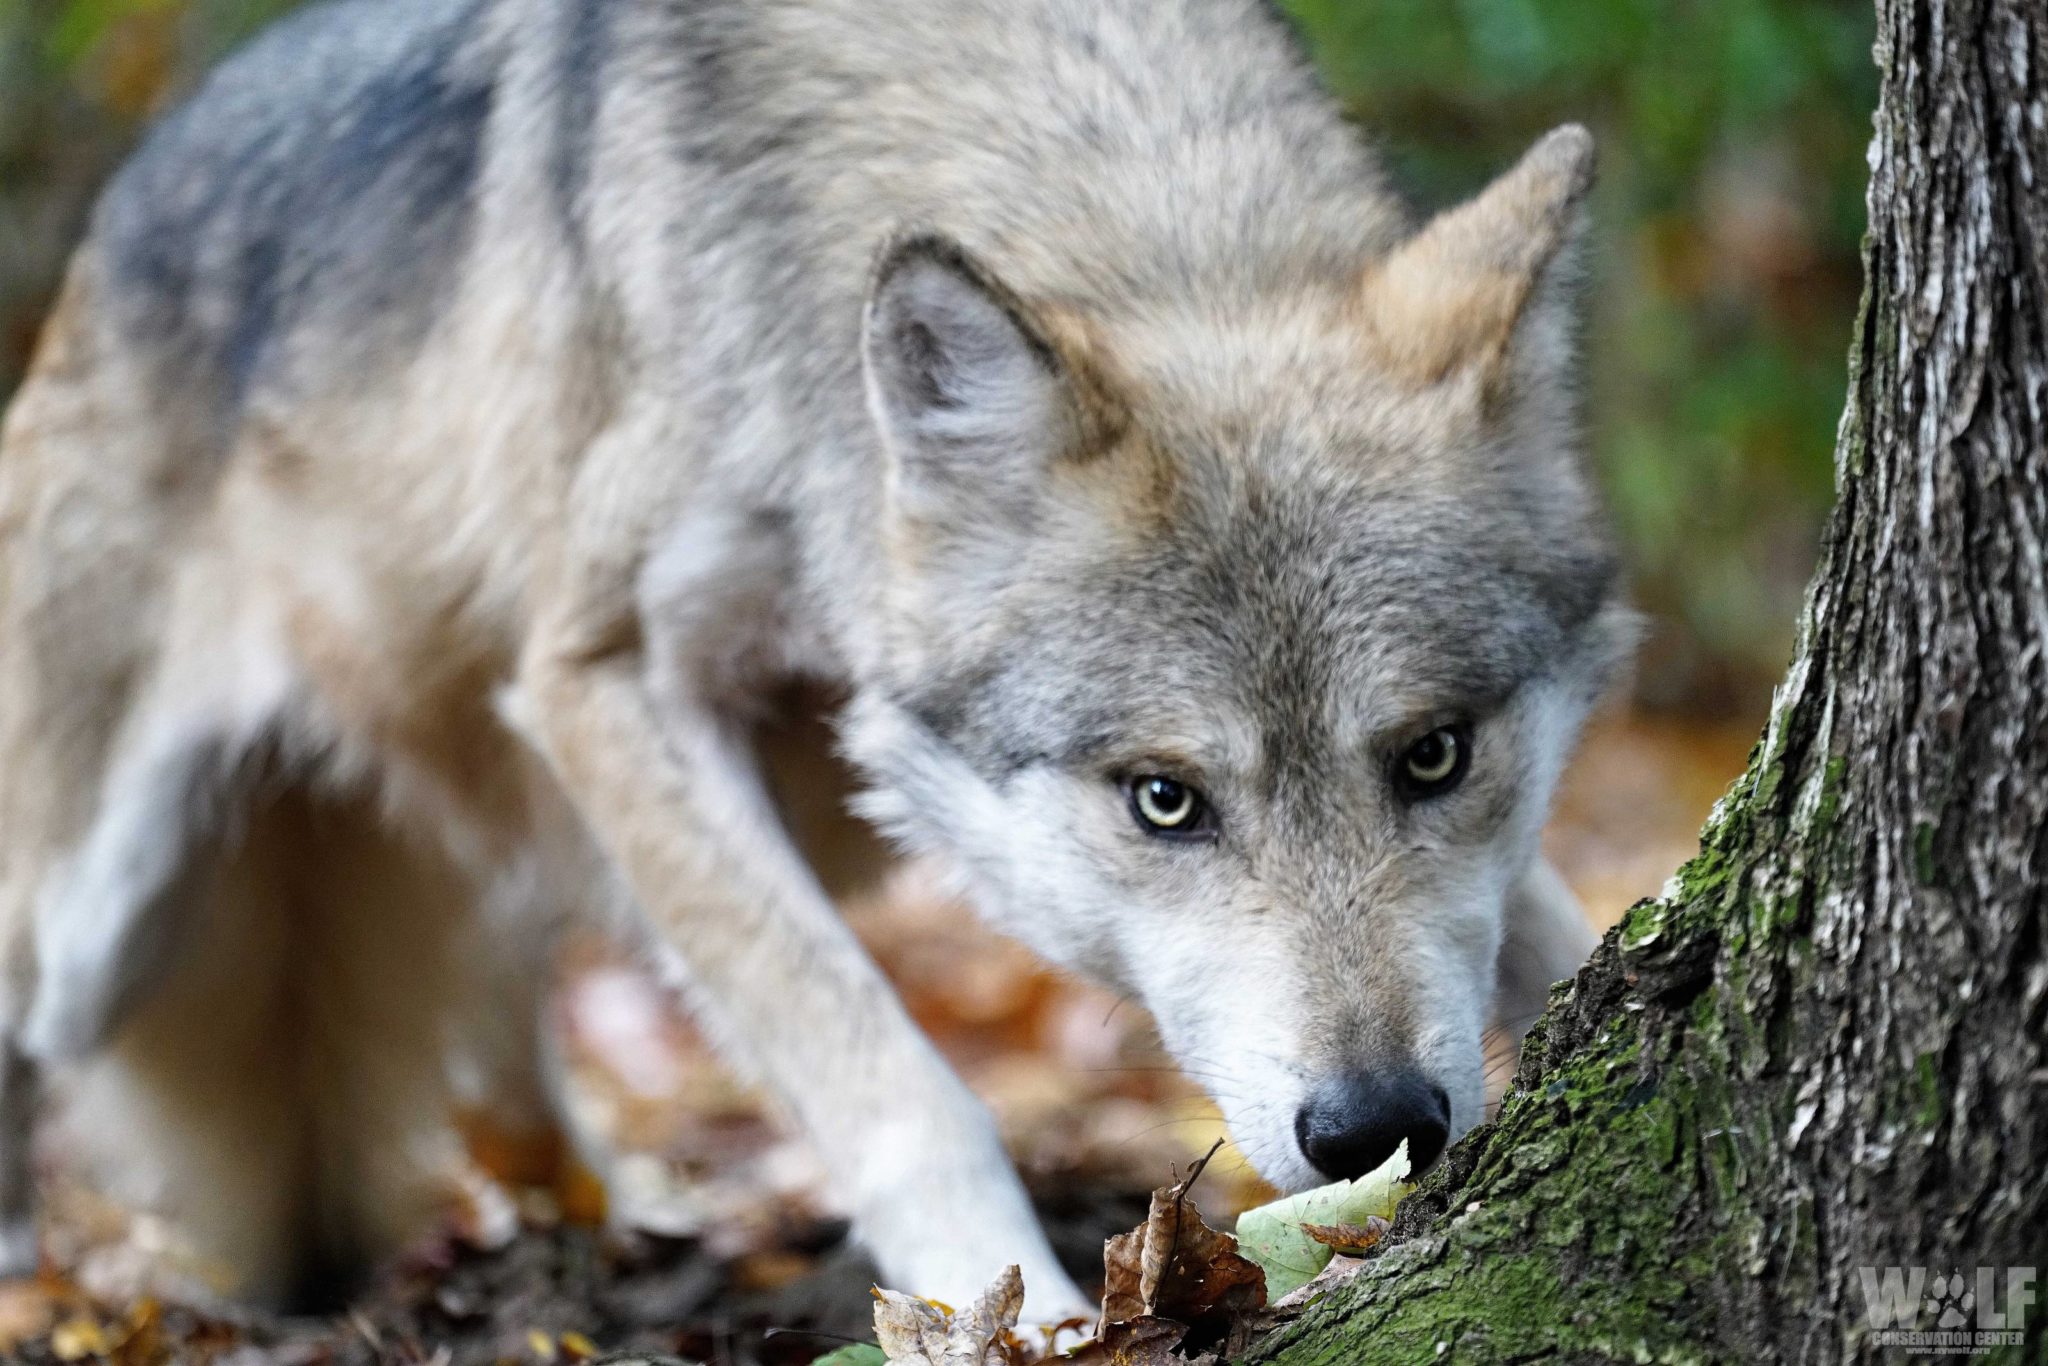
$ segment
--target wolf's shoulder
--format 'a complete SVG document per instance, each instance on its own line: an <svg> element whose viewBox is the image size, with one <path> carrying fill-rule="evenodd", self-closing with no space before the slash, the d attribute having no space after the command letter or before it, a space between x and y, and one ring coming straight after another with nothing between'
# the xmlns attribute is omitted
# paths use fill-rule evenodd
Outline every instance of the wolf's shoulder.
<svg viewBox="0 0 2048 1366"><path fill-rule="evenodd" d="M179 347L240 391L260 372L273 338L316 299L308 283L318 279L322 305L383 304L415 294L459 245L470 208L497 76L483 42L485 11L499 0L320 0L274 24L224 61L155 125L103 196L93 222L93 241L143 330Z"/></svg>

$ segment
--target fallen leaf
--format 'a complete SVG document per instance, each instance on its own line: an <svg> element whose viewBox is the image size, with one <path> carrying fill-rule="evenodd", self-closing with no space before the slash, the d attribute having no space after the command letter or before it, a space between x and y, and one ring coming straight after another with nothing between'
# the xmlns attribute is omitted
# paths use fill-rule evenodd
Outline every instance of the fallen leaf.
<svg viewBox="0 0 2048 1366"><path fill-rule="evenodd" d="M877 1344L855 1343L843 1346L814 1360L810 1366L887 1366L887 1356Z"/></svg>
<svg viewBox="0 0 2048 1366"><path fill-rule="evenodd" d="M91 1318L81 1316L67 1321L56 1328L51 1335L51 1351L62 1361L76 1361L91 1357L103 1357L109 1352L109 1342L100 1324Z"/></svg>
<svg viewBox="0 0 2048 1366"><path fill-rule="evenodd" d="M130 1311L124 1333L110 1355L116 1366L152 1366L167 1359L163 1339L160 1304L153 1298L147 1297L138 1302Z"/></svg>
<svg viewBox="0 0 2048 1366"><path fill-rule="evenodd" d="M1100 1336L1081 1345L1060 1359L1063 1366L1188 1366L1187 1361L1173 1351L1187 1335L1187 1326L1170 1320L1143 1316L1108 1325Z"/></svg>
<svg viewBox="0 0 2048 1366"><path fill-rule="evenodd" d="M1384 1236L1390 1225L1389 1219L1369 1215L1363 1223L1323 1224L1304 1222L1302 1230L1315 1241L1331 1248L1334 1252L1355 1255L1370 1251Z"/></svg>
<svg viewBox="0 0 2048 1366"><path fill-rule="evenodd" d="M1142 1284L1142 1252L1146 1226L1130 1232L1113 1236L1105 1241L1105 1288L1098 1331L1105 1331L1110 1324L1135 1320L1146 1315Z"/></svg>
<svg viewBox="0 0 2048 1366"><path fill-rule="evenodd" d="M1013 1333L1025 1296L1020 1269L1012 1264L966 1308L955 1312L936 1302L896 1292L877 1289L874 1321L878 1342L889 1366L1022 1366L1036 1356Z"/></svg>
<svg viewBox="0 0 2048 1366"><path fill-rule="evenodd" d="M1246 1340L1265 1303L1265 1277L1261 1267L1239 1254L1235 1238L1205 1224L1187 1196L1209 1159L1204 1156L1179 1184L1154 1190L1146 1220L1138 1228L1108 1240L1105 1247L1105 1296L1096 1336L1061 1359L1073 1366L1189 1366L1189 1359L1177 1350L1190 1340L1203 1347ZM1206 1352L1195 1361L1214 1361Z"/></svg>
<svg viewBox="0 0 2048 1366"><path fill-rule="evenodd" d="M774 1291L795 1283L816 1270L817 1258L795 1251L776 1249L749 1254L738 1260L732 1271L734 1283L738 1288L748 1291Z"/></svg>
<svg viewBox="0 0 2048 1366"><path fill-rule="evenodd" d="M1277 1301L1314 1278L1330 1261L1334 1248L1310 1235L1304 1226L1368 1225L1371 1219L1389 1220L1397 1203L1411 1188L1406 1182L1410 1167L1405 1140L1383 1166L1356 1180L1335 1183L1260 1206L1241 1215L1236 1228L1238 1242L1245 1254L1263 1269L1266 1297Z"/></svg>
<svg viewBox="0 0 2048 1366"><path fill-rule="evenodd" d="M1182 1184L1154 1190L1146 1223L1134 1231L1109 1239L1105 1247L1105 1297L1098 1338L1106 1338L1111 1326L1147 1317L1170 1319L1189 1326L1219 1316L1238 1316L1258 1310L1266 1300L1265 1278L1260 1266L1239 1254L1236 1238L1207 1226L1185 1197L1200 1171L1199 1165Z"/></svg>

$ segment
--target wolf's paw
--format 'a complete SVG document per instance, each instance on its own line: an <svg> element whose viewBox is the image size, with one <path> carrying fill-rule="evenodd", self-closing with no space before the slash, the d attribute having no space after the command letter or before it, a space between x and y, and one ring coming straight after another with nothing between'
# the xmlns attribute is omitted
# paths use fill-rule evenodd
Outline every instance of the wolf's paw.
<svg viewBox="0 0 2048 1366"><path fill-rule="evenodd" d="M694 1190L673 1165L647 1153L616 1154L603 1173L609 1221L614 1227L678 1238L700 1234L715 1221Z"/></svg>

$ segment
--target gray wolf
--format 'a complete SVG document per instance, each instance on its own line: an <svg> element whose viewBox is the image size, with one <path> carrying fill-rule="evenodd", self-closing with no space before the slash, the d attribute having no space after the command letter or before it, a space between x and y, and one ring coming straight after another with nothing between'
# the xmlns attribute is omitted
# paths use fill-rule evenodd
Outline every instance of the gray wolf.
<svg viewBox="0 0 2048 1366"><path fill-rule="evenodd" d="M1473 200L1418 225L1317 82L1283 22L1252 0L332 0L276 25L161 121L97 207L0 450L0 900L7 1238L17 1266L34 1248L23 1135L52 1075L90 1115L89 1154L123 1194L173 1216L230 1294L289 1296L305 1275L390 1246L431 1212L451 1105L469 1095L544 1120L554 1095L535 982L565 924L639 936L728 1048L819 1137L838 1192L893 1283L958 1300L1016 1260L1043 1315L1079 1309L980 1105L940 1061L835 913L829 890L860 871L785 815L833 756L777 770L761 754L792 685L827 696L867 822L944 865L996 926L1149 1007L1168 1048L1207 1081L1250 1160L1285 1188L1363 1171L1404 1139L1424 1162L1480 1117L1482 1029L1529 1016L1590 940L1536 846L1553 780L1627 638L1610 544L1577 457L1570 293L1591 141L1560 128Z"/></svg>

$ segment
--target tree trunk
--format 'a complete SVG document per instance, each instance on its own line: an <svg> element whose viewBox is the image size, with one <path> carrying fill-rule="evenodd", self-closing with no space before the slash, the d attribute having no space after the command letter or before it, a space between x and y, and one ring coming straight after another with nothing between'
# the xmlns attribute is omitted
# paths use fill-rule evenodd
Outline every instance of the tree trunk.
<svg viewBox="0 0 2048 1366"><path fill-rule="evenodd" d="M1562 1359L1809 1361L1901 1359L1869 1312L1862 1270L1929 1268L1899 1327L1937 1329L1935 1276L1960 1269L1970 1290L2008 1310L2008 1268L2048 1268L2048 653L2048 71L2048 0L1878 0L1882 92L1871 159L1865 296L1836 456L1839 494L1793 664L1747 773L1721 804L1665 899L1636 906L1529 1039L1514 1096L1403 1207L1392 1249L1259 1354L1275 1364ZM2023 1341L1994 1349L2005 1359L2048 1360L2042 1303L2012 1321Z"/></svg>

